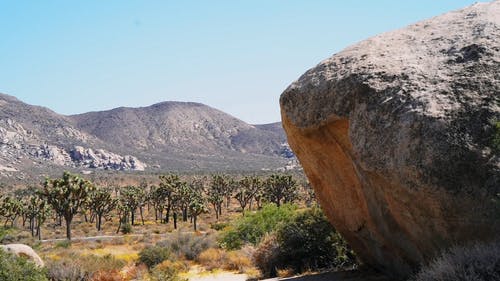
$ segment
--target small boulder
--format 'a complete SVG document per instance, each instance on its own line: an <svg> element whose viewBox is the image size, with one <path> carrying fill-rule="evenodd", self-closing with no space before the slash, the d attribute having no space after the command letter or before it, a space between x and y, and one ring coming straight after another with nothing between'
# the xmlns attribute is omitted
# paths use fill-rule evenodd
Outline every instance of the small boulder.
<svg viewBox="0 0 500 281"><path fill-rule="evenodd" d="M40 267L44 267L44 263L42 259L39 256L31 247L24 244L8 244L6 245L0 245L0 248L9 253L15 254L15 255L26 258L30 260Z"/></svg>

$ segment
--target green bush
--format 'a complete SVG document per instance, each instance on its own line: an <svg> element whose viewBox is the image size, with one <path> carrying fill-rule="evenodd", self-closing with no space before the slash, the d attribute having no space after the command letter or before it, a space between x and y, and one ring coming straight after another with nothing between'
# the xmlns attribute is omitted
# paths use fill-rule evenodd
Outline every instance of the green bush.
<svg viewBox="0 0 500 281"><path fill-rule="evenodd" d="M65 240L57 242L56 241L55 248L64 248L66 249L70 247L71 245L71 241L69 240Z"/></svg>
<svg viewBox="0 0 500 281"><path fill-rule="evenodd" d="M163 246L156 245L154 246L150 246L146 247L141 251L139 253L139 262L144 263L148 268L152 268L158 264L159 264L170 257L170 252L168 248Z"/></svg>
<svg viewBox="0 0 500 281"><path fill-rule="evenodd" d="M257 245L265 234L273 232L280 224L288 222L291 220L297 208L295 205L285 204L279 207L273 204L270 204L263 207L263 209L253 213L247 213L242 217L236 220L233 224L223 231L218 242L223 248L232 250L240 248L247 243Z"/></svg>
<svg viewBox="0 0 500 281"><path fill-rule="evenodd" d="M48 280L43 269L40 268L30 261L24 258L15 256L7 253L0 248L0 280L5 281L48 281Z"/></svg>
<svg viewBox="0 0 500 281"><path fill-rule="evenodd" d="M468 246L455 247L445 252L440 256L422 269L415 277L410 280L415 281L479 281L500 280L500 242L485 244L476 244Z"/></svg>
<svg viewBox="0 0 500 281"><path fill-rule="evenodd" d="M176 233L157 243L157 245L166 248L170 249L172 254L173 254L179 259L184 258L188 260L195 260L201 252L205 250L214 246L214 242L212 237L208 235L199 235L195 233L190 233L176 232Z"/></svg>
<svg viewBox="0 0 500 281"><path fill-rule="evenodd" d="M9 235L9 229L5 228L7 227L0 226L0 240L1 242L8 233Z"/></svg>
<svg viewBox="0 0 500 281"><path fill-rule="evenodd" d="M218 222L216 223L212 223L210 226L210 228L216 230L216 231L220 231L229 226L229 223L222 222Z"/></svg>
<svg viewBox="0 0 500 281"><path fill-rule="evenodd" d="M345 241L327 220L322 211L318 208L313 208L298 214L291 223L284 225L278 229L276 233L278 242L280 246L281 257L288 267L293 268L296 272L300 272L310 269L316 269L328 267L344 268L353 266L356 262L354 254Z"/></svg>
<svg viewBox="0 0 500 281"><path fill-rule="evenodd" d="M312 208L295 215L291 221L280 225L274 234L260 244L255 254L255 260L257 265L263 273L269 276L275 276L277 269L292 269L294 272L299 273L309 270L315 270L323 268L333 268L342 269L351 268L356 265L356 259L353 253L347 244L331 225L319 208Z"/></svg>
<svg viewBox="0 0 500 281"><path fill-rule="evenodd" d="M496 152L500 152L500 121L496 121L493 125L494 129L493 128L492 145L493 147Z"/></svg>
<svg viewBox="0 0 500 281"><path fill-rule="evenodd" d="M131 224L127 223L122 225L121 230L122 234L129 234L133 232L133 229Z"/></svg>

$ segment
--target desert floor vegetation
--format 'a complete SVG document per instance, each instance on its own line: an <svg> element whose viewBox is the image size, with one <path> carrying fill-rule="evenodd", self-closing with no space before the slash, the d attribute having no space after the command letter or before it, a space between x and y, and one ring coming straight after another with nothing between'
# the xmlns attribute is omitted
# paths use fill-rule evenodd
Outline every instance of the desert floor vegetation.
<svg viewBox="0 0 500 281"><path fill-rule="evenodd" d="M46 262L46 268L40 273L48 280L195 280L206 274L229 272L233 274L243 274L249 279L280 275L287 275L329 267L354 267L355 259L351 251L326 220L314 202L314 195L306 182L292 175L276 174L265 176L232 176L220 174L205 176L187 176L172 174L158 176L157 181L142 181L137 185L115 186L99 186L79 175L65 173L60 179L48 179L39 187L32 187L1 195L0 216L5 224L0 229L1 243L23 243L32 246ZM310 237L309 242L334 253L335 257L327 258L325 252L320 252L320 257L316 261L313 254L310 260L303 258L297 263L288 263L285 254L301 237L292 236L286 240L290 233ZM325 241L319 241L317 227L332 234L325 246ZM315 251L314 245L306 245L310 251L302 254L309 255ZM271 250L277 250L278 256L265 255ZM339 263L339 258L346 262Z"/></svg>

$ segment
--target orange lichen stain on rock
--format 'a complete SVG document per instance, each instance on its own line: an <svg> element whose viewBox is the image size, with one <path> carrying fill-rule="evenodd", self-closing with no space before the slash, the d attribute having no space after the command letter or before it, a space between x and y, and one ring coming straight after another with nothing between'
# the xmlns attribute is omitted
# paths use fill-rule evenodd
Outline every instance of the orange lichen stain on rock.
<svg viewBox="0 0 500 281"><path fill-rule="evenodd" d="M369 214L361 191L361 184L356 173L350 153L352 148L347 133L349 125L347 119L337 120L323 125L317 129L300 129L291 124L289 119L283 114L282 118L284 127L287 132L289 143L298 157L308 177L318 196L317 196L327 215L334 223L340 232L347 235L360 229L367 223L365 219ZM357 240L354 235L351 239Z"/></svg>
<svg viewBox="0 0 500 281"><path fill-rule="evenodd" d="M389 255L396 258L396 267L405 267L409 264L417 264L424 259L423 253L433 253L439 247L423 241L443 241L442 237L447 237L446 227L439 227L438 221L445 222L440 206L443 195L430 196L421 190L417 191L406 188L398 183L392 183L386 178L374 172L364 170L357 164L349 136L349 121L345 119L333 118L319 126L307 128L299 128L293 125L286 115L282 114L283 125L287 133L289 142L300 161L316 193L317 197L327 216L341 234L347 239L354 250L368 263L373 263ZM418 228L419 225L432 225L433 231L427 233L428 228Z"/></svg>

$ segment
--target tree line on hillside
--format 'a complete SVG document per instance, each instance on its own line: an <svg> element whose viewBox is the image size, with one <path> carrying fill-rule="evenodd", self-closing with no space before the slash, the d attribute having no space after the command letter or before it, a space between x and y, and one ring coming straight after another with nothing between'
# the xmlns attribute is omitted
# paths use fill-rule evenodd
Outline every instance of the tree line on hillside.
<svg viewBox="0 0 500 281"><path fill-rule="evenodd" d="M212 212L218 221L224 209L228 209L231 203L235 199L243 214L248 210L261 208L264 202L274 203L278 206L297 200L299 195L299 186L296 181L291 175L281 174L273 174L267 177L250 176L236 177L220 174L216 174L201 178L194 177L188 180L183 180L178 174L159 175L159 185L150 185L143 183L137 186L130 185L123 187L101 187L82 177L65 171L61 178L47 178L44 182L42 188L32 188L0 196L0 217L4 219L6 225L14 226L17 220L21 219L23 227L29 228L32 236L41 238L41 226L49 219L53 219L55 225L62 226L63 219L66 227L66 238L71 241L71 225L75 216L80 215L87 222L95 223L96 229L101 230L103 219L108 220L114 215L118 218L118 224L117 233L121 230L125 232L138 222L137 214L144 225L144 208L154 213L155 222L167 224L172 222L175 230L179 220L191 222L195 231L197 230L198 217L202 214ZM306 201L311 203L314 195L308 188L306 194Z"/></svg>

